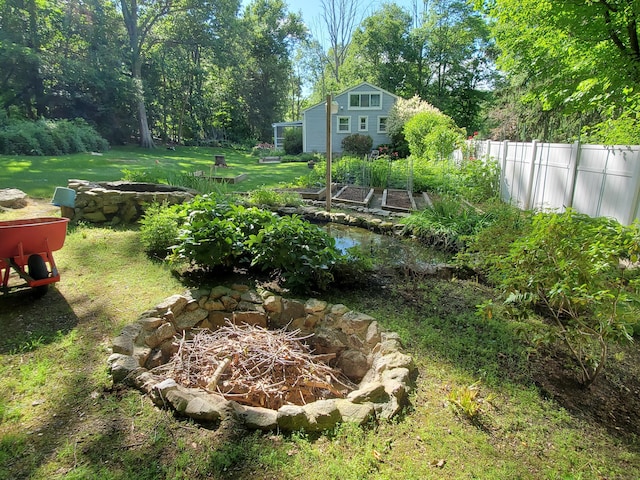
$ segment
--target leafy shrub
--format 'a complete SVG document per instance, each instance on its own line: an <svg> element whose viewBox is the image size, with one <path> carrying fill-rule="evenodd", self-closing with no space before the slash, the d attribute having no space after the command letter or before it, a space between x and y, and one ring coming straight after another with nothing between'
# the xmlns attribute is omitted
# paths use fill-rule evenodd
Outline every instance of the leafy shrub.
<svg viewBox="0 0 640 480"><path fill-rule="evenodd" d="M153 168L148 170L137 170L123 169L121 170L122 176L122 180L129 182L160 183L161 183L162 177L161 179L162 173L158 168Z"/></svg>
<svg viewBox="0 0 640 480"><path fill-rule="evenodd" d="M473 160L463 161L459 168L461 189L461 193L471 202L483 202L500 196L500 168L497 162L489 158L485 160Z"/></svg>
<svg viewBox="0 0 640 480"><path fill-rule="evenodd" d="M253 207L249 208L218 201L213 197L205 195L194 200L188 206L186 219L178 238L178 242L174 254L178 258L185 259L202 267L211 268L220 266L229 267L236 263L248 260L245 239L254 234L274 219L274 214Z"/></svg>
<svg viewBox="0 0 640 480"><path fill-rule="evenodd" d="M342 149L345 153L360 156L368 155L371 152L373 144L373 140L371 136L367 135L357 134L353 134L343 138L341 143Z"/></svg>
<svg viewBox="0 0 640 480"><path fill-rule="evenodd" d="M281 273L287 286L293 289L307 290L316 287L322 289L326 288L333 279L331 269L340 255L335 246L335 240L320 228L296 216L285 216L267 225L255 235L251 235L247 243L253 257L252 264L264 270L275 270Z"/></svg>
<svg viewBox="0 0 640 480"><path fill-rule="evenodd" d="M301 198L296 192L278 191L271 188L263 187L250 192L249 197L249 204L257 206L279 207L284 206L297 206L303 203Z"/></svg>
<svg viewBox="0 0 640 480"><path fill-rule="evenodd" d="M405 123L403 131L409 146L410 152L414 155L427 158L431 160L442 160L448 158L455 150L463 144L465 137L465 130L458 128L452 118L438 111L423 111L415 115Z"/></svg>
<svg viewBox="0 0 640 480"><path fill-rule="evenodd" d="M0 154L31 155L54 155L74 153L89 151L103 151L108 149L108 143L89 125L83 119L76 119L72 121L66 120L40 120L35 122L23 120L6 120L0 129Z"/></svg>
<svg viewBox="0 0 640 480"><path fill-rule="evenodd" d="M499 256L490 268L490 276L494 282L503 288L509 304L537 307L551 317L549 338L561 339L577 363L581 380L585 384L591 384L605 366L608 353L608 344L630 338L627 326L635 322L638 316L637 279L630 280L625 263L620 260L636 261L640 247L640 235L637 224L630 227L622 226L614 220L605 218L592 218L569 209L562 214L540 213L535 215L527 234L514 241L506 256Z"/></svg>
<svg viewBox="0 0 640 480"><path fill-rule="evenodd" d="M303 152L303 145L302 128L287 128L284 132L284 141L283 145L284 151L287 155L297 155Z"/></svg>
<svg viewBox="0 0 640 480"><path fill-rule="evenodd" d="M140 220L140 240L146 253L150 256L160 258L165 258L170 252L170 248L176 244L180 230L180 227L186 215L184 206L180 205L169 206L157 203L148 206L144 214Z"/></svg>

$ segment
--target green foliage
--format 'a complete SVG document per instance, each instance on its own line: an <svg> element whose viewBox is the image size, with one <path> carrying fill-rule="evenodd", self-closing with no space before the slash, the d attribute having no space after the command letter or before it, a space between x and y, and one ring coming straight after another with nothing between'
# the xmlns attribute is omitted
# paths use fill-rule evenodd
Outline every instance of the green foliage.
<svg viewBox="0 0 640 480"><path fill-rule="evenodd" d="M287 287L298 290L325 289L333 279L331 269L340 256L332 237L318 227L296 216L279 217L269 211L229 203L224 200L205 195L184 206L184 219L181 223L173 255L173 259L181 259L206 269L244 264L279 275ZM166 217L157 223L167 223Z"/></svg>
<svg viewBox="0 0 640 480"><path fill-rule="evenodd" d="M247 245L253 257L252 265L258 266L263 270L275 270L281 273L287 286L293 289L308 289L316 288L325 289L333 279L331 269L339 257L339 253L335 246L335 240L320 228L296 216L285 216L267 225L256 234L250 236Z"/></svg>
<svg viewBox="0 0 640 480"><path fill-rule="evenodd" d="M345 153L360 156L368 155L371 151L373 146L373 140L371 136L359 134L352 134L343 138L341 144L342 148Z"/></svg>
<svg viewBox="0 0 640 480"><path fill-rule="evenodd" d="M253 190L249 193L249 204L257 206L277 207L290 206L298 206L303 203L302 198L297 193L289 191L279 191L272 188L260 187L260 188Z"/></svg>
<svg viewBox="0 0 640 480"><path fill-rule="evenodd" d="M447 399L454 412L464 416L470 420L475 420L481 412L481 402L479 396L479 385L476 383L471 385L452 389L447 396Z"/></svg>
<svg viewBox="0 0 640 480"><path fill-rule="evenodd" d="M11 155L57 155L93 151L100 152L108 149L108 143L91 127L83 119L77 119L72 121L64 120L53 121L49 120L41 120L34 122L23 120L8 120L0 129L0 154Z"/></svg>
<svg viewBox="0 0 640 480"><path fill-rule="evenodd" d="M468 239L487 226L491 220L491 216L459 201L459 199L452 197L444 197L433 202L434 205L401 220L405 231L419 238L423 243L441 248L448 251L458 251L463 249Z"/></svg>
<svg viewBox="0 0 640 480"><path fill-rule="evenodd" d="M535 215L527 234L515 240L506 256L497 260L490 270L490 278L505 290L507 304L538 306L553 320L550 327L571 353L579 368L579 375L583 383L590 384L604 368L608 354L608 344L630 338L627 328L638 316L637 280L629 281L626 265L620 260L636 261L640 247L638 226L625 227L608 218L592 218L569 209L562 214L542 213Z"/></svg>
<svg viewBox="0 0 640 480"><path fill-rule="evenodd" d="M415 156L427 158L431 160L443 160L447 158L458 148L463 144L465 137L465 131L456 126L454 121L449 117L437 111L423 111L416 114L409 120L405 123L403 131L411 152Z"/></svg>
<svg viewBox="0 0 640 480"><path fill-rule="evenodd" d="M289 128L284 130L284 141L283 146L284 150L287 155L296 155L301 154L303 150L302 128Z"/></svg>
<svg viewBox="0 0 640 480"><path fill-rule="evenodd" d="M197 198L188 205L186 219L180 232L174 254L176 258L185 259L204 268L212 268L220 266L227 267L246 260L247 253L244 241L250 235L256 233L274 218L273 214L254 207L247 208L241 205L234 205L219 201L213 196L205 195Z"/></svg>
<svg viewBox="0 0 640 480"><path fill-rule="evenodd" d="M140 240L146 253L151 257L165 258L170 252L171 247L176 244L180 230L180 226L184 220L186 214L185 207L179 205L173 206L169 206L156 203L148 206L144 214L140 220Z"/></svg>
<svg viewBox="0 0 640 480"><path fill-rule="evenodd" d="M469 201L473 203L479 203L498 198L500 193L500 171L499 164L493 159L487 159L481 160L468 160L464 161L458 166L460 187L459 192Z"/></svg>
<svg viewBox="0 0 640 480"><path fill-rule="evenodd" d="M122 169L122 180L129 182L157 183L162 183L163 177L164 175L158 167L154 167L150 169L140 170Z"/></svg>

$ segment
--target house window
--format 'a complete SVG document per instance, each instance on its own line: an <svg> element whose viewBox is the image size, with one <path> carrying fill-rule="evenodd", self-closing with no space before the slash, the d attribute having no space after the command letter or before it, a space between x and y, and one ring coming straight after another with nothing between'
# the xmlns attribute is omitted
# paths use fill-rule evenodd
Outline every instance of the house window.
<svg viewBox="0 0 640 480"><path fill-rule="evenodd" d="M350 133L351 131L351 117L347 116L341 116L337 117L337 132L340 133Z"/></svg>
<svg viewBox="0 0 640 480"><path fill-rule="evenodd" d="M358 130L362 132L367 132L368 130L368 117L366 116L360 116L359 119L359 126Z"/></svg>
<svg viewBox="0 0 640 480"><path fill-rule="evenodd" d="M349 109L381 109L381 93L351 93L349 97Z"/></svg>
<svg viewBox="0 0 640 480"><path fill-rule="evenodd" d="M379 117L378 118L378 133L387 133L387 117L381 116Z"/></svg>

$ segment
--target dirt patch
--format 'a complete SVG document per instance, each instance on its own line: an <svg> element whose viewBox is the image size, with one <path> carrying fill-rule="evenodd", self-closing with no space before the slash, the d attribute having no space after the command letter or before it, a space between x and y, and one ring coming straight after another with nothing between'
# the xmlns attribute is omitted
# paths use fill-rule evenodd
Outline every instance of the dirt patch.
<svg viewBox="0 0 640 480"><path fill-rule="evenodd" d="M571 367L575 362L559 348L543 352L531 359L531 369L535 382L544 393L558 402L566 409L592 423L600 425L613 434L621 437L640 436L640 375L637 367L640 362L640 351L633 345L623 347L617 346L612 348L612 352L604 371L590 387L583 387L577 380L577 374Z"/></svg>
<svg viewBox="0 0 640 480"><path fill-rule="evenodd" d="M347 186L338 193L338 195L333 198L337 201L342 201L340 200L355 202L364 202L372 189L365 187L351 186Z"/></svg>

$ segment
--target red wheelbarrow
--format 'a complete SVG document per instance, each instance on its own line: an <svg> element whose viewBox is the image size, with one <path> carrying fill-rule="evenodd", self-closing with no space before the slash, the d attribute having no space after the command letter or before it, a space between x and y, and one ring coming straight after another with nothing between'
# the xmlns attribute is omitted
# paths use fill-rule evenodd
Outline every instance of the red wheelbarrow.
<svg viewBox="0 0 640 480"><path fill-rule="evenodd" d="M62 248L66 237L68 218L42 217L44 218L23 219L7 221L0 221L0 286L5 292L9 290L9 280L11 268L15 270L21 278L25 280L28 286L35 289L37 293L42 294L46 293L49 284L59 281L60 276L53 257L52 252Z"/></svg>

